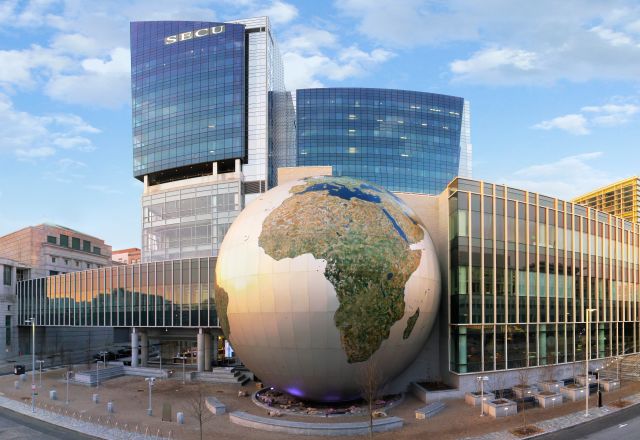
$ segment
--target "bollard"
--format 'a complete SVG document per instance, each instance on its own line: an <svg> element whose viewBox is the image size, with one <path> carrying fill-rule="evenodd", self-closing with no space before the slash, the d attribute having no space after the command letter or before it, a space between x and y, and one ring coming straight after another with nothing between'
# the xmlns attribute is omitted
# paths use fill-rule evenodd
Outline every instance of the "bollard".
<svg viewBox="0 0 640 440"><path fill-rule="evenodd" d="M49 395L51 400L57 400L57 391L55 390L50 390Z"/></svg>
<svg viewBox="0 0 640 440"><path fill-rule="evenodd" d="M24 373L20 375L20 380L23 382L27 381L26 380L26 373L25 375Z"/></svg>
<svg viewBox="0 0 640 440"><path fill-rule="evenodd" d="M14 385L15 389L20 389L20 382L21 381L17 380L15 382L14 380Z"/></svg>
<svg viewBox="0 0 640 440"><path fill-rule="evenodd" d="M184 424L184 413L182 412L177 412L176 419L178 424Z"/></svg>
<svg viewBox="0 0 640 440"><path fill-rule="evenodd" d="M97 404L98 402L99 404L99 394L95 393L92 396L92 401Z"/></svg>
<svg viewBox="0 0 640 440"><path fill-rule="evenodd" d="M112 400L107 403L107 412L110 413L114 413L114 408Z"/></svg>

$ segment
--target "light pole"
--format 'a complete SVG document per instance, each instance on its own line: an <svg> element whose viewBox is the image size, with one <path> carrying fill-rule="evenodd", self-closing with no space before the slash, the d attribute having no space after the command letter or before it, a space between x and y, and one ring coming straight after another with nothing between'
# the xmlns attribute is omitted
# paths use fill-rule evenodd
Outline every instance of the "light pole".
<svg viewBox="0 0 640 440"><path fill-rule="evenodd" d="M590 345L590 318L592 312L596 311L596 309L591 308L585 310L586 314L586 326L587 338L586 351L585 374L586 390L585 413L585 417L589 417L589 393L590 389L589 372Z"/></svg>
<svg viewBox="0 0 640 440"><path fill-rule="evenodd" d="M99 358L96 362L96 388L100 387L99 386ZM107 352L105 351L101 351L97 354L101 357L103 357L103 366L106 365L106 356Z"/></svg>
<svg viewBox="0 0 640 440"><path fill-rule="evenodd" d="M185 381L185 368L186 356L181 356L177 358L180 359L183 361L183 386L186 382Z"/></svg>
<svg viewBox="0 0 640 440"><path fill-rule="evenodd" d="M31 324L32 328L32 384L31 388L32 402L32 413L35 413L35 392L36 388L35 381L35 318L33 317L24 322L28 324Z"/></svg>
<svg viewBox="0 0 640 440"><path fill-rule="evenodd" d="M72 373L71 371L67 370L65 375L66 377L66 397L65 404L69 405L69 383L70 377Z"/></svg>
<svg viewBox="0 0 640 440"><path fill-rule="evenodd" d="M153 388L155 382L155 378L153 377L148 377L144 380L148 382L149 392L149 405L147 410L148 416L152 416L152 386Z"/></svg>
<svg viewBox="0 0 640 440"><path fill-rule="evenodd" d="M41 389L42 385L42 367L45 361L43 360L39 360L35 361L39 364L39 386Z"/></svg>
<svg viewBox="0 0 640 440"><path fill-rule="evenodd" d="M484 401L485 399L484 394L484 390L483 386L485 382L489 380L489 376L477 376L477 380L480 384L481 404L481 412L480 416L483 417L484 415Z"/></svg>

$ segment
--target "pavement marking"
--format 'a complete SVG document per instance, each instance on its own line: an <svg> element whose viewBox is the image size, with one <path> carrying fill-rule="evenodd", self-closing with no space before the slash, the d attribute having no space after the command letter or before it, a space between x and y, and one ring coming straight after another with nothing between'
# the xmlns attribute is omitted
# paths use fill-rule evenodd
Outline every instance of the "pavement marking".
<svg viewBox="0 0 640 440"><path fill-rule="evenodd" d="M619 428L623 428L627 426L629 424L624 423L626 424L621 424L620 423Z"/></svg>

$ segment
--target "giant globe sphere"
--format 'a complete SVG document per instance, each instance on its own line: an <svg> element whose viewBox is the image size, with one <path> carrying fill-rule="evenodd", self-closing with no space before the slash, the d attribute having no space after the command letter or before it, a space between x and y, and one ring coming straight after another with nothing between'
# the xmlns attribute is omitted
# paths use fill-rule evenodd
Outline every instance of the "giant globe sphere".
<svg viewBox="0 0 640 440"><path fill-rule="evenodd" d="M305 399L319 401L336 401L357 398L361 394L363 376L373 369L382 382L389 382L406 368L424 345L438 310L440 291L440 275L434 247L427 231L415 215L397 196L377 186L350 178L323 176L287 182L268 191L249 204L233 223L222 243L217 261L215 297L220 324L239 357L265 384Z"/></svg>

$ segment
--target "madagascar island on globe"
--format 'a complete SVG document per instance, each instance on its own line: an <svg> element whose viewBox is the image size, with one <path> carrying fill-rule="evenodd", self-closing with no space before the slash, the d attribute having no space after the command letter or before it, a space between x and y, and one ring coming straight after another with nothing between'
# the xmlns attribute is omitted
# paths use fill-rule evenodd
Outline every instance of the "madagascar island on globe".
<svg viewBox="0 0 640 440"><path fill-rule="evenodd" d="M440 291L440 277L436 255L429 235L414 213L395 195L375 185L346 177L313 177L283 184L265 193L246 207L232 225L221 246L216 267L215 298L220 325L239 357L265 384L309 400L326 401L348 400L360 396L363 365L373 364L383 382L388 382L408 367L425 343L438 310Z"/></svg>

